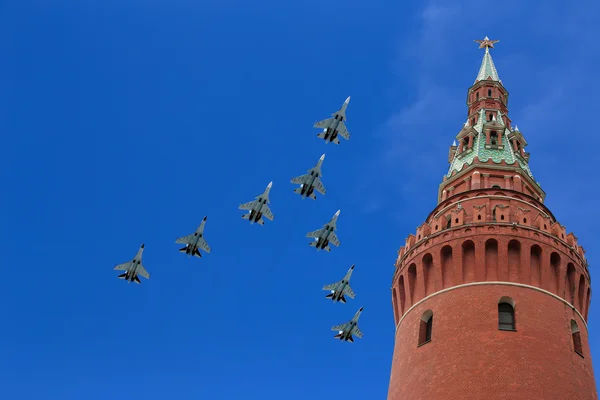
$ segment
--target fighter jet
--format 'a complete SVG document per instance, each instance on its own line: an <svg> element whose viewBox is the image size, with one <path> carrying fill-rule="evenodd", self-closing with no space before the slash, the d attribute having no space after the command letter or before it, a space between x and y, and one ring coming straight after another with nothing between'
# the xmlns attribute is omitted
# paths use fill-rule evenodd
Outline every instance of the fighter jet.
<svg viewBox="0 0 600 400"><path fill-rule="evenodd" d="M338 210L330 221L321 228L317 230L308 233L306 237L315 239L315 241L308 244L312 247L316 247L318 251L322 249L329 252L331 250L329 246L330 243L337 247L341 244L338 238L335 233L337 220L341 210Z"/></svg>
<svg viewBox="0 0 600 400"><path fill-rule="evenodd" d="M201 258L202 256L199 250L201 249L210 254L211 249L203 237L204 227L208 216L205 216L196 231L192 234L176 239L176 243L181 244L185 244L185 247L179 249L179 252L185 252L188 256L192 255L196 257Z"/></svg>
<svg viewBox="0 0 600 400"><path fill-rule="evenodd" d="M294 178L291 181L291 183L296 184L300 184L300 187L296 188L293 192L300 194L302 198L309 197L314 200L316 199L316 194L315 196L314 190L316 190L323 195L327 192L322 183L320 178L322 175L321 166L325 157L324 153L320 158L316 165L312 168L308 170L308 173Z"/></svg>
<svg viewBox="0 0 600 400"><path fill-rule="evenodd" d="M118 276L119 279L123 279L129 282L135 282L141 284L138 274L147 279L150 279L150 274L146 270L142 264L142 255L144 248L144 244L142 244L136 255L133 260L122 264L116 265L113 270L123 271L127 271L126 272Z"/></svg>
<svg viewBox="0 0 600 400"><path fill-rule="evenodd" d="M343 341L348 341L354 342L352 335L354 335L359 338L363 337L362 333L358 327L357 323L361 313L363 310L362 306L356 313L352 319L348 322L340 325L334 326L330 329L333 331L338 331L338 334L333 337L338 338Z"/></svg>
<svg viewBox="0 0 600 400"><path fill-rule="evenodd" d="M345 112L350 100L349 96L339 110L332 114L332 117L315 123L314 127L319 128L323 128L323 132L317 135L317 137L324 139L326 143L331 142L338 144L340 143L338 135L347 140L351 138L344 122L346 118Z"/></svg>
<svg viewBox="0 0 600 400"><path fill-rule="evenodd" d="M345 295L352 299L355 299L355 294L349 284L350 279L355 265L352 265L342 280L335 283L324 286L322 290L328 290L332 292L325 297L331 299L335 302L340 301L343 303L346 303Z"/></svg>
<svg viewBox="0 0 600 400"><path fill-rule="evenodd" d="M264 225L264 221L262 218L263 216L271 221L275 218L268 206L269 202L269 193L271 189L273 182L270 182L267 187L265 191L260 195L256 197L256 200L240 205L238 209L245 210L249 210L249 213L242 215L242 218L250 221L251 224L255 222L261 225Z"/></svg>

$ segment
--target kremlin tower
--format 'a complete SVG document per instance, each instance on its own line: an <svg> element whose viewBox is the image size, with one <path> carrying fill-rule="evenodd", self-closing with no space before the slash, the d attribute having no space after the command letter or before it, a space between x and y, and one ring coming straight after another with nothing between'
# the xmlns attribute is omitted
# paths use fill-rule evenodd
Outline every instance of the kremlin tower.
<svg viewBox="0 0 600 400"><path fill-rule="evenodd" d="M468 117L449 152L450 167L439 188L438 203L415 233L409 235L399 252L392 284L392 300L396 331L388 400L598 400L588 338L587 320L591 296L591 280L584 252L573 233L568 233L544 204L545 194L531 172L525 137L508 116L508 93L499 77L490 53L496 41L486 38L478 42L485 51L479 72L467 95Z"/></svg>

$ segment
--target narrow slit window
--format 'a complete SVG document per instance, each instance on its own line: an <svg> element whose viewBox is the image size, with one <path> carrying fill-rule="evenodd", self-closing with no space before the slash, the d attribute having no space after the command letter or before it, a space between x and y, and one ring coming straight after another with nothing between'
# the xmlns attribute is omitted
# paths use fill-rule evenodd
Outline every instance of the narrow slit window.
<svg viewBox="0 0 600 400"><path fill-rule="evenodd" d="M498 304L499 330L515 330L515 326L514 309L512 305L508 303L503 302Z"/></svg>
<svg viewBox="0 0 600 400"><path fill-rule="evenodd" d="M573 340L574 351L583 357L583 353L582 346L580 332L576 322L573 320L571 320L572 342Z"/></svg>
<svg viewBox="0 0 600 400"><path fill-rule="evenodd" d="M427 310L422 316L420 320L419 335L419 339L418 346L423 345L431 341L432 336L432 332L433 314L431 310Z"/></svg>

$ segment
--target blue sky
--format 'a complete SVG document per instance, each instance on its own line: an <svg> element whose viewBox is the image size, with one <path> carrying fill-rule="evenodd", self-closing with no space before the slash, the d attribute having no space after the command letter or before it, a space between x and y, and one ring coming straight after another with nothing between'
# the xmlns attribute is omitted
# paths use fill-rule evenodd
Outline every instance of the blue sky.
<svg viewBox="0 0 600 400"><path fill-rule="evenodd" d="M511 96L510 115L528 140L532 171L547 193L546 205L586 249L592 275L600 257L598 249L597 178L592 172L600 143L593 121L599 104L597 71L600 4L582 0L575 9L560 1L450 2L345 1L307 0L302 2L153 0L59 1L5 0L0 3L0 237L0 305L3 327L0 331L0 394L9 399L239 399L324 399L343 394L345 400L386 398L395 332L389 291L397 250L436 204L437 188L447 168L448 147L466 119L465 96L477 73L483 53L472 40L487 36L501 41L492 52L498 71ZM347 124L353 137L336 148L317 139L313 122L328 117L350 95ZM326 153L323 171L328 194L314 202L295 195L289 180L314 165L321 154ZM258 195L270 180L274 182L271 198L275 221L261 226L244 224L236 207ZM341 207L338 232L342 245L328 253L313 251L304 234L321 226ZM199 260L178 254L175 238L192 232L205 214L208 218L205 234L213 252ZM141 243L145 243L144 264L153 277L138 286L117 280L113 265L132 259ZM351 283L358 296L346 305L326 302L321 286L339 280L351 264L357 264ZM347 321L361 305L366 308L359 322L365 338L354 343L335 342L330 326ZM589 329L599 333L600 312L592 300ZM600 357L600 335L590 338L594 358Z"/></svg>

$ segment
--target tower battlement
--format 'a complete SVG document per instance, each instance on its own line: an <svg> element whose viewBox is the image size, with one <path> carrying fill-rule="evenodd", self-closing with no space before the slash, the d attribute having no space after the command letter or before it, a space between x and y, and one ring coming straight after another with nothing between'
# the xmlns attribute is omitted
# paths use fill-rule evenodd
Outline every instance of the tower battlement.
<svg viewBox="0 0 600 400"><path fill-rule="evenodd" d="M396 323L411 306L430 294L457 285L473 282L498 281L519 283L544 289L562 298L575 308L586 322L591 294L591 280L583 248L577 244L577 238L571 233L567 234L565 229L545 206L534 199L511 190L479 189L453 196L440 203L427 218L427 222L418 227L415 235L409 235L399 252L393 281L398 291L394 304Z"/></svg>

